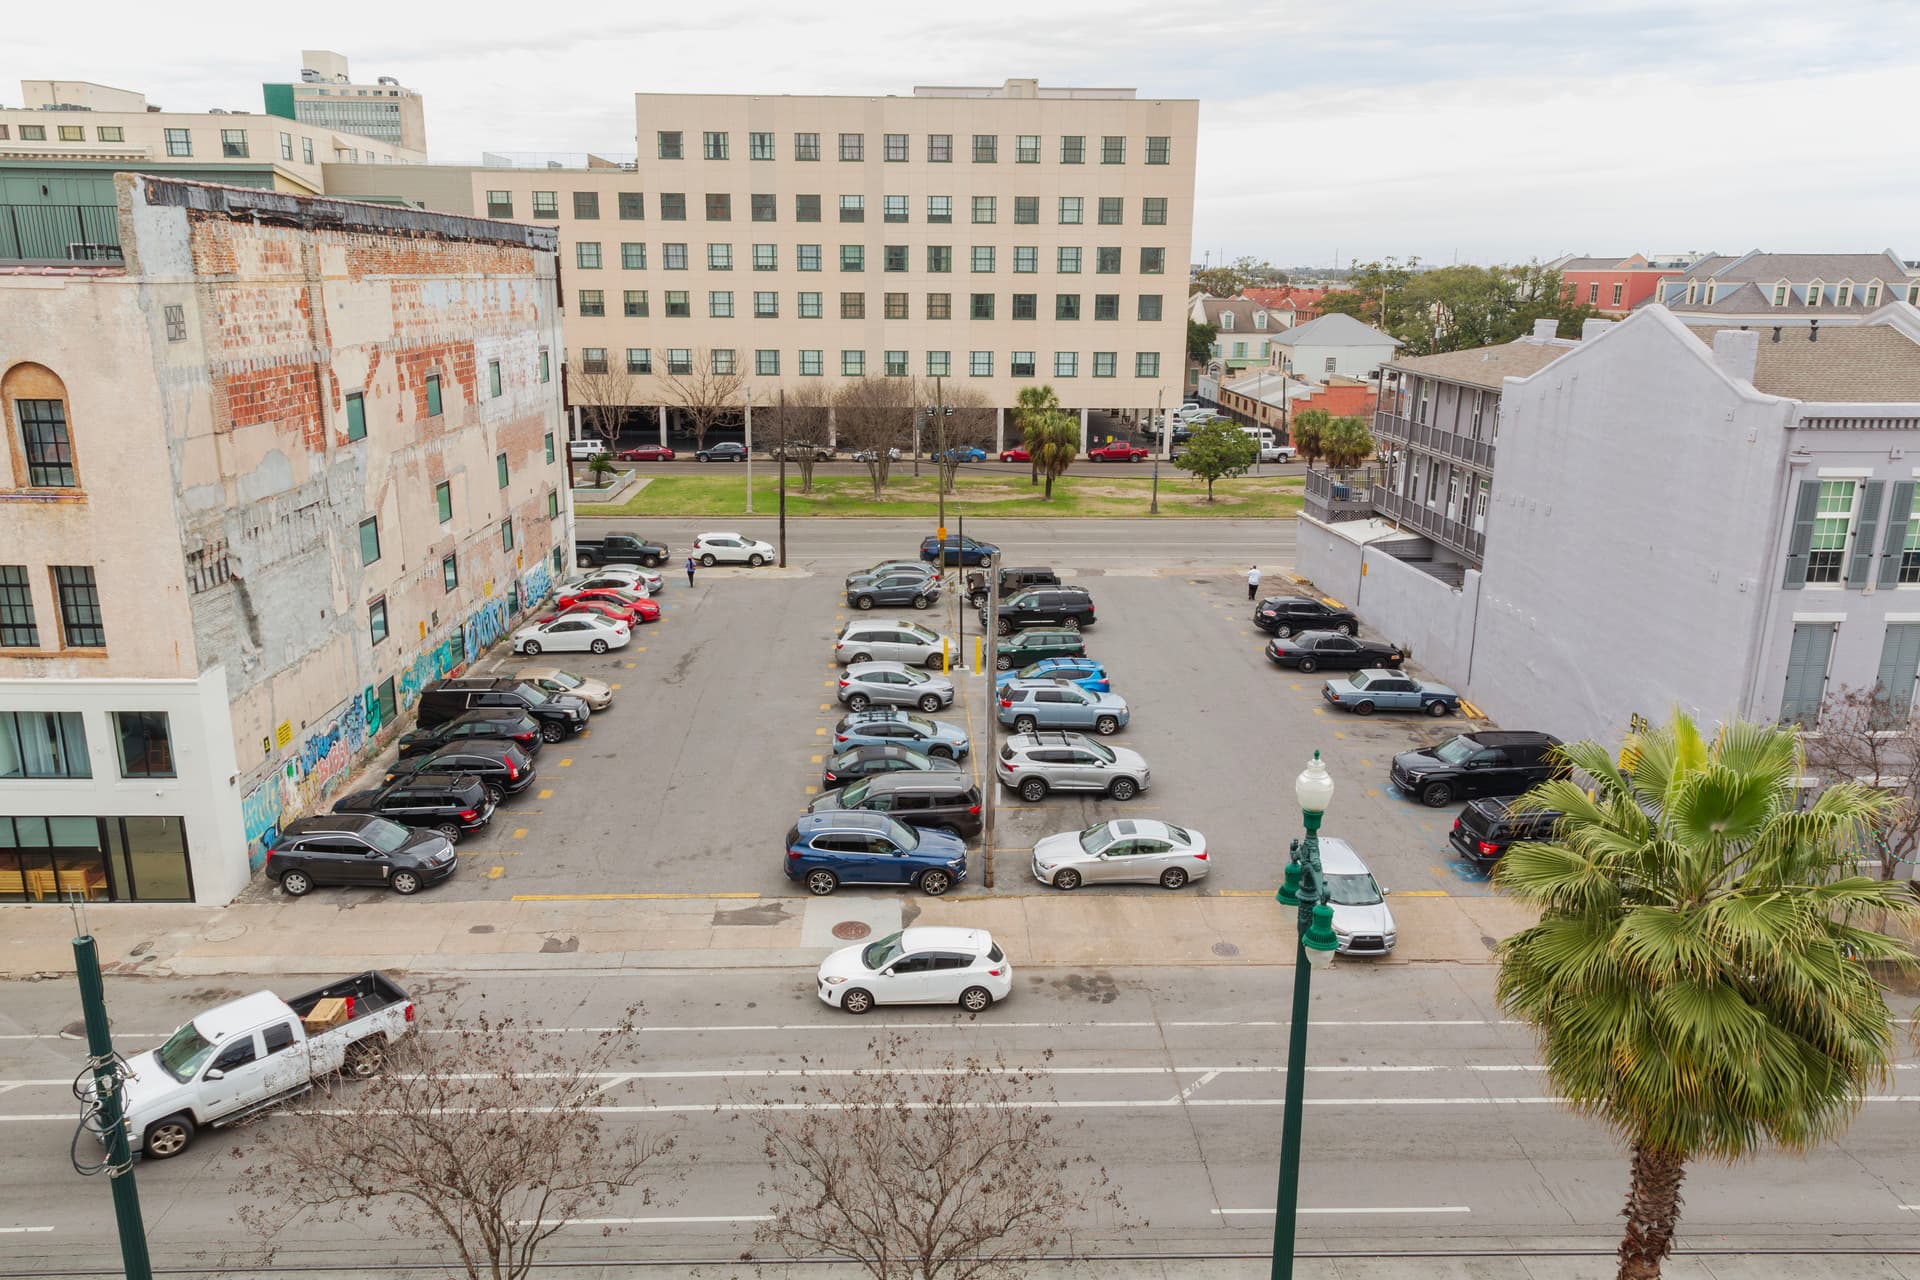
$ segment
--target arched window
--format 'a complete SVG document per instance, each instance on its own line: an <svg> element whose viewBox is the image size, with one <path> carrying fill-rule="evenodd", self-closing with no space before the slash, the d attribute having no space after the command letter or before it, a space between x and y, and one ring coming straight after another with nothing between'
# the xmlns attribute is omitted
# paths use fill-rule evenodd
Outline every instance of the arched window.
<svg viewBox="0 0 1920 1280"><path fill-rule="evenodd" d="M12 462L13 484L18 487L51 488L75 488L79 486L69 426L68 397L62 380L50 370L39 364L24 363L11 367L0 381L0 408L4 409L8 430L8 450Z"/></svg>

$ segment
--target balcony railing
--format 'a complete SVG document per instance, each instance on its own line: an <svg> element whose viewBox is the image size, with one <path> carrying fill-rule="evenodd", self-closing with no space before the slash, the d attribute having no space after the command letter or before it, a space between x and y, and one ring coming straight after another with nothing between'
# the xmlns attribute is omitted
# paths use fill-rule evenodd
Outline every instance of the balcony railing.
<svg viewBox="0 0 1920 1280"><path fill-rule="evenodd" d="M1371 489L1370 501L1375 514L1391 519L1403 526L1414 529L1438 543L1473 559L1476 569L1484 558L1484 534L1413 499L1399 494L1383 486L1376 485Z"/></svg>
<svg viewBox="0 0 1920 1280"><path fill-rule="evenodd" d="M0 261L35 263L118 262L123 259L115 206L78 205L0 204Z"/></svg>
<svg viewBox="0 0 1920 1280"><path fill-rule="evenodd" d="M1483 471L1489 471L1493 468L1495 449L1490 442L1478 440L1429 424L1418 423L1406 417L1382 411L1375 414L1374 433L1378 438L1412 446L1426 452L1465 462Z"/></svg>
<svg viewBox="0 0 1920 1280"><path fill-rule="evenodd" d="M1309 467L1306 475L1305 510L1307 514L1326 522L1339 522L1369 518L1374 513L1371 498L1375 477L1371 467L1357 474L1343 475Z"/></svg>

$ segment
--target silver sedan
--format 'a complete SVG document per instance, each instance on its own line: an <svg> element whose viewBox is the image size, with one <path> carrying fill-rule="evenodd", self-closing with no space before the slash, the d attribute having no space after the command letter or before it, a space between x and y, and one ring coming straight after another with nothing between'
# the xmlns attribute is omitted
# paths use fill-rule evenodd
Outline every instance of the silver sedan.
<svg viewBox="0 0 1920 1280"><path fill-rule="evenodd" d="M1207 876L1211 863L1203 834L1198 831L1159 821L1119 819L1045 837L1034 846L1031 870L1036 879L1057 889L1072 890L1087 882L1157 883L1171 890Z"/></svg>
<svg viewBox="0 0 1920 1280"><path fill-rule="evenodd" d="M850 665L840 680L837 695L838 701L853 711L860 711L872 706L895 706L916 708L929 714L953 703L954 687L950 679L910 668L896 662L875 661Z"/></svg>

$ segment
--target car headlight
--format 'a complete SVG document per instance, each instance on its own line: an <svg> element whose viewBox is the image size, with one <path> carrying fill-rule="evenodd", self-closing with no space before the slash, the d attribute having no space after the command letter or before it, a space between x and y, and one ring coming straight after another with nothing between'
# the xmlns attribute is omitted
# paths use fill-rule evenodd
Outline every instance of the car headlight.
<svg viewBox="0 0 1920 1280"><path fill-rule="evenodd" d="M837 985L845 983L848 979L842 976L828 976L822 980L828 985Z"/></svg>

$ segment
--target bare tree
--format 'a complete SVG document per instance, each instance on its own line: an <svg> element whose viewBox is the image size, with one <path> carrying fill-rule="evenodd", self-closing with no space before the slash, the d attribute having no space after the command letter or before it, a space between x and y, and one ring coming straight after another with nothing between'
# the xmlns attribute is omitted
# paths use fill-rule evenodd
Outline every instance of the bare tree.
<svg viewBox="0 0 1920 1280"><path fill-rule="evenodd" d="M1862 854L1877 857L1883 879L1894 879L1901 865L1912 868L1920 854L1920 728L1906 709L1894 706L1882 686L1867 688L1843 686L1823 699L1819 713L1818 732L1802 735L1807 768L1822 786L1844 781L1860 782L1892 795L1896 801L1873 831L1873 847Z"/></svg>
<svg viewBox="0 0 1920 1280"><path fill-rule="evenodd" d="M667 402L680 408L693 426L696 449L705 448L707 433L724 420L741 414L744 409L744 376L735 364L724 370L716 369L709 351L701 350L692 354L690 363L679 373L670 364L661 378L662 393Z"/></svg>
<svg viewBox="0 0 1920 1280"><path fill-rule="evenodd" d="M828 418L833 398L818 381L810 381L784 392L774 407L778 448L784 452L789 463L798 466L801 479L801 493L812 493L814 467L828 439Z"/></svg>
<svg viewBox="0 0 1920 1280"><path fill-rule="evenodd" d="M758 1231L758 1239L791 1255L849 1257L875 1280L986 1280L1023 1274L1031 1257L1054 1251L1098 1205L1118 1214L1120 1200L1092 1155L1071 1153L1068 1140L1081 1124L1061 1124L1036 1102L1046 1070L1009 1067L1002 1058L908 1062L910 1043L891 1034L869 1045L877 1061L872 1069L804 1077L793 1098L762 1096L763 1109L753 1112L771 1169L772 1216Z"/></svg>
<svg viewBox="0 0 1920 1280"><path fill-rule="evenodd" d="M568 364L566 383L568 399L581 409L585 425L604 441L607 453L617 444L621 424L635 397L635 379L623 366L610 365L604 359L591 365L578 358ZM573 460L569 449L569 468L571 472Z"/></svg>
<svg viewBox="0 0 1920 1280"><path fill-rule="evenodd" d="M305 1212L324 1222L368 1221L380 1214L402 1238L441 1239L459 1261L453 1271L475 1280L524 1280L534 1268L543 1244L572 1219L595 1216L672 1150L674 1139L633 1128L610 1134L601 1111L620 1068L642 1058L634 1008L578 1057L554 1049L552 1038L510 1019L480 1019L416 1035L391 1049L384 1073L369 1080L320 1086L307 1102L288 1107L261 1129L261 1143L234 1190L246 1200L238 1214L244 1223L269 1240L293 1215ZM646 1185L640 1198L651 1204L654 1190Z"/></svg>
<svg viewBox="0 0 1920 1280"><path fill-rule="evenodd" d="M957 474L965 458L975 447L984 451L992 442L996 411L984 395L970 388L945 391L944 406L929 404L946 410L942 419L933 425L933 443L942 487L949 493L955 492Z"/></svg>
<svg viewBox="0 0 1920 1280"><path fill-rule="evenodd" d="M853 450L853 458L866 464L876 499L883 494L895 450L910 446L914 416L928 400L914 379L860 378L847 380L833 398L839 438Z"/></svg>

